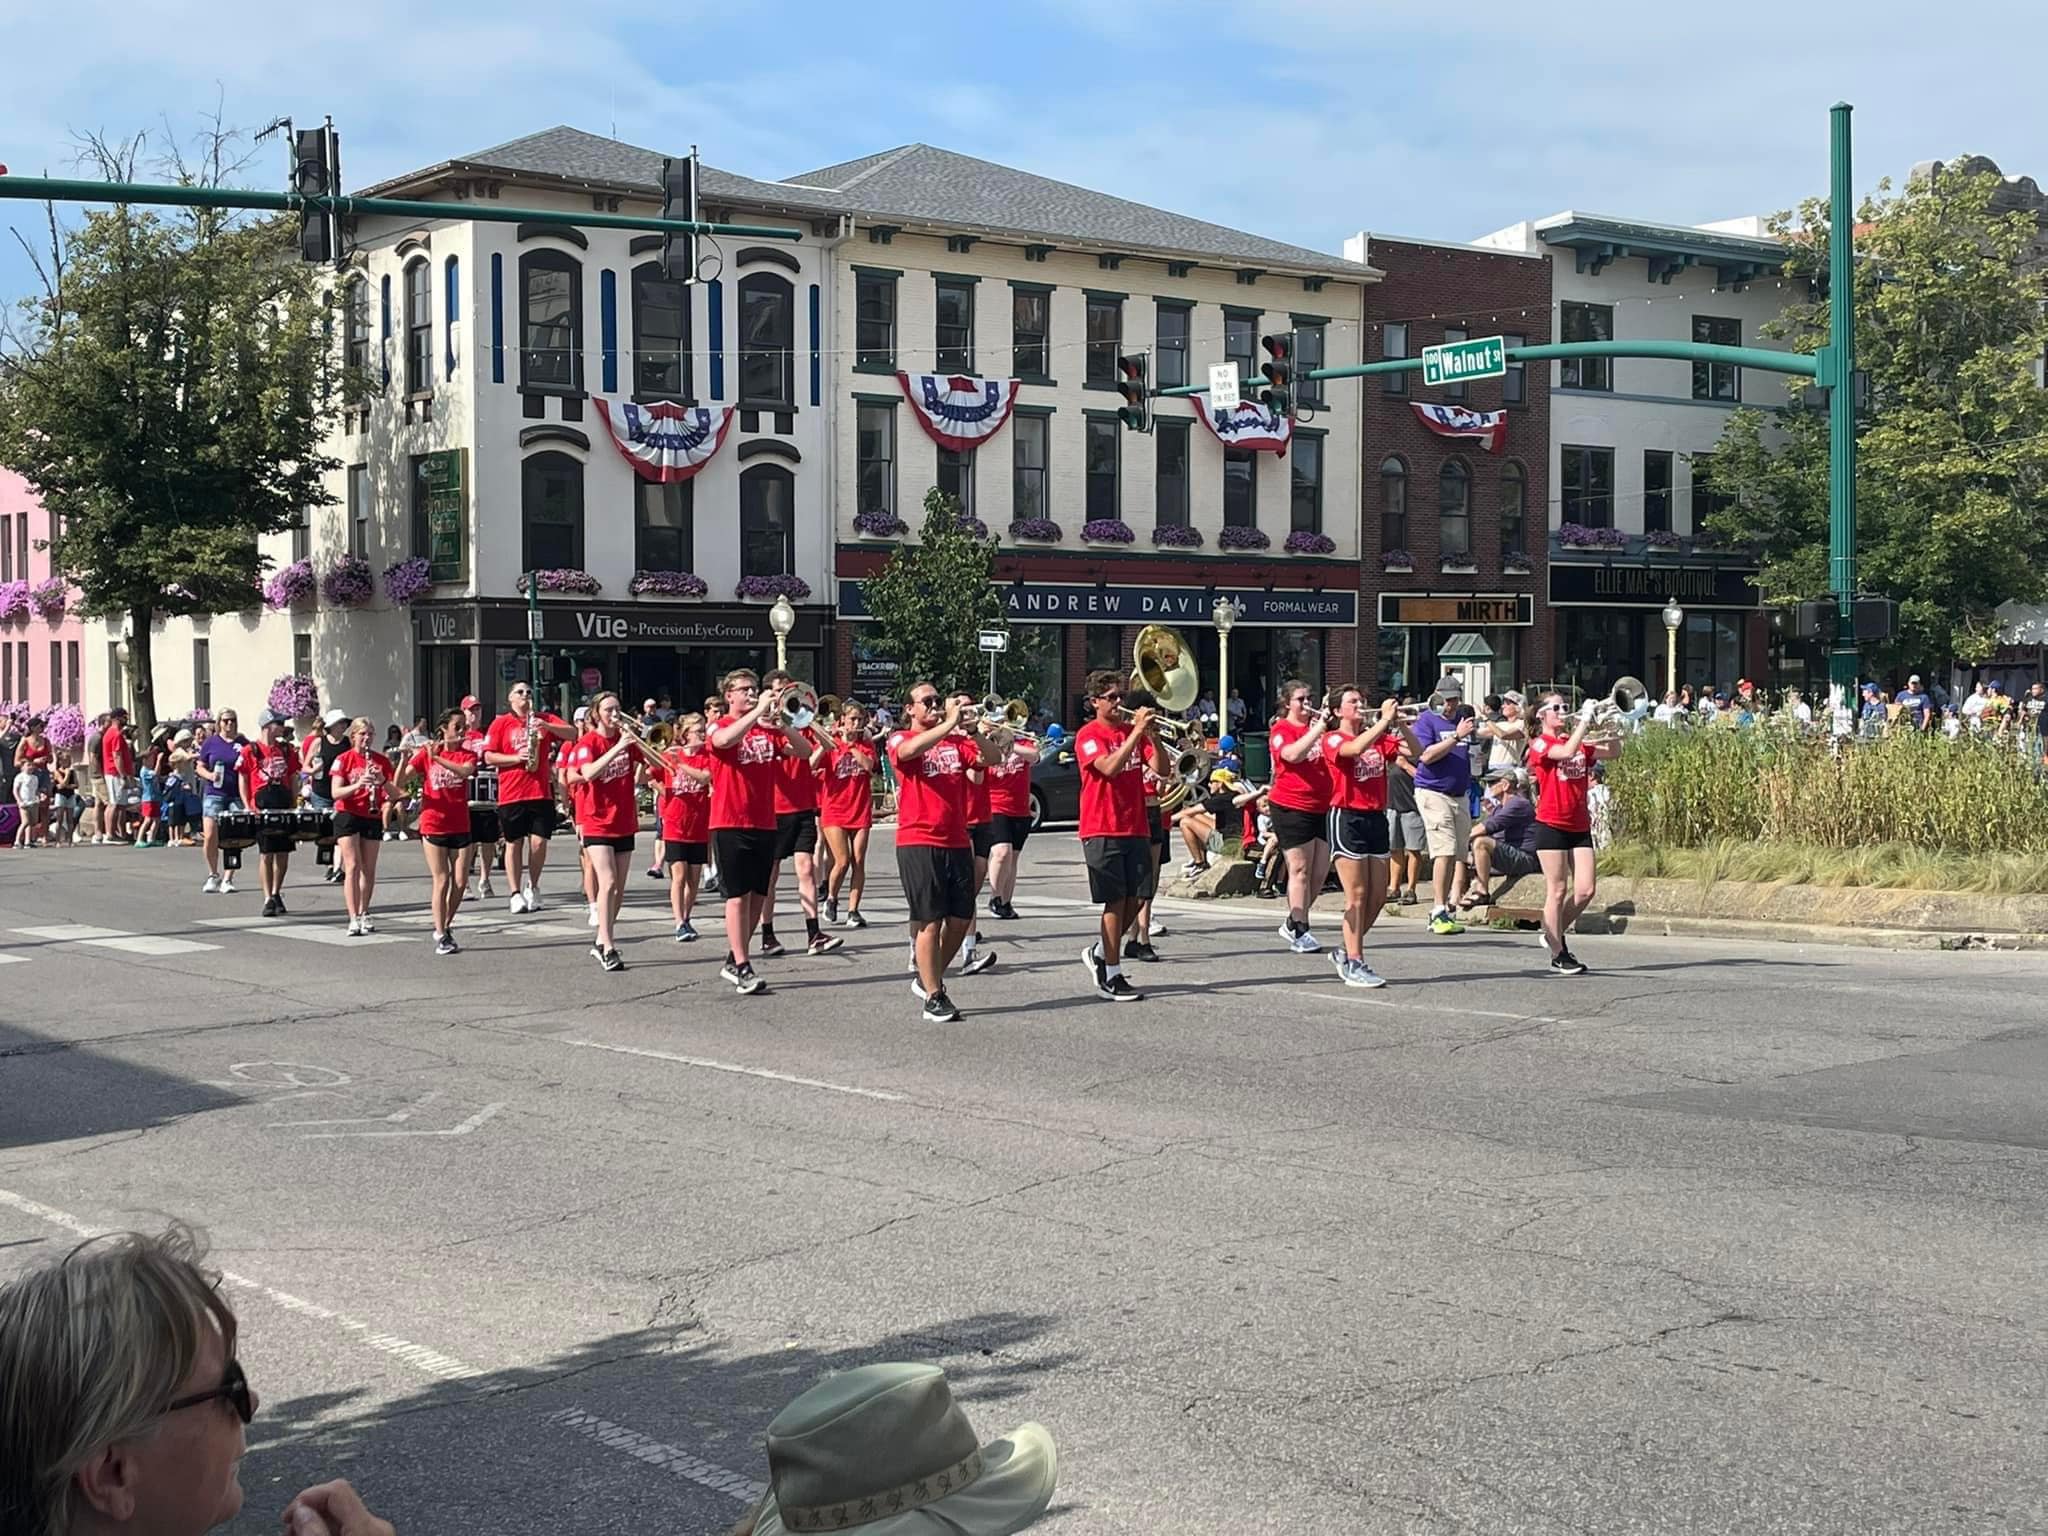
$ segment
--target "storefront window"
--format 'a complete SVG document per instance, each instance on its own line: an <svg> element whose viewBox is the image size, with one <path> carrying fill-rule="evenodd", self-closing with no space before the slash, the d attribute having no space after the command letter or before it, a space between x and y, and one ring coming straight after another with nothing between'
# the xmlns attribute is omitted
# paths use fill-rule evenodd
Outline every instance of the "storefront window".
<svg viewBox="0 0 2048 1536"><path fill-rule="evenodd" d="M1624 675L1643 676L1644 664L1641 612L1632 610L1564 609L1558 621L1557 680L1575 686L1584 694L1604 695Z"/></svg>

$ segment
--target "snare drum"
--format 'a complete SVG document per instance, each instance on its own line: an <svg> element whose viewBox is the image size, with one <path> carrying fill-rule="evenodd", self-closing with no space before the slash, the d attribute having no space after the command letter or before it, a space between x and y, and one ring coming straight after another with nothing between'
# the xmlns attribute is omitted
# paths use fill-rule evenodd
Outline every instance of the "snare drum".
<svg viewBox="0 0 2048 1536"><path fill-rule="evenodd" d="M222 812L216 819L219 846L225 850L239 850L254 845L257 840L258 818L255 814L240 810Z"/></svg>
<svg viewBox="0 0 2048 1536"><path fill-rule="evenodd" d="M473 819L477 805L486 804L495 807L499 798L499 779L500 771L497 767L480 764L470 781L469 790Z"/></svg>

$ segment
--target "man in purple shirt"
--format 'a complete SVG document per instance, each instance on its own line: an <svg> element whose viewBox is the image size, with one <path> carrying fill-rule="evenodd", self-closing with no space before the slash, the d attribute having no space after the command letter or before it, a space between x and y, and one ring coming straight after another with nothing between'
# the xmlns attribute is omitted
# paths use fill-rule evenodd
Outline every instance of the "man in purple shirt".
<svg viewBox="0 0 2048 1536"><path fill-rule="evenodd" d="M1430 706L1415 722L1414 737L1419 749L1414 778L1417 808L1423 818L1432 864L1433 904L1430 920L1432 934L1451 935L1465 931L1454 915L1470 841L1471 823L1469 800L1471 781L1470 749L1477 727L1475 713L1463 704L1461 683L1454 677L1446 676L1431 697Z"/></svg>
<svg viewBox="0 0 2048 1536"><path fill-rule="evenodd" d="M1491 904L1491 880L1498 875L1510 880L1537 873L1540 867L1533 848L1535 834L1534 807L1524 787L1524 769L1504 766L1489 773L1485 801L1487 812L1482 828L1475 828L1471 842L1474 867L1474 889L1466 905Z"/></svg>

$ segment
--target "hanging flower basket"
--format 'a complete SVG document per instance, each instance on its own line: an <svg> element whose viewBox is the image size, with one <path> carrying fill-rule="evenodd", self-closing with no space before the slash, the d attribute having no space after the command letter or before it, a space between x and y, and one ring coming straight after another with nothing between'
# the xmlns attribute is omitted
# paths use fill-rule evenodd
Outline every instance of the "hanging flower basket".
<svg viewBox="0 0 2048 1536"><path fill-rule="evenodd" d="M542 569L530 574L536 579L539 591L544 594L598 595L603 589L595 577L584 570L569 568ZM523 573L516 582L516 589L523 594L528 591L528 573Z"/></svg>
<svg viewBox="0 0 2048 1536"><path fill-rule="evenodd" d="M1411 573L1414 568L1414 559L1411 552L1398 548L1383 550L1382 559L1383 570L1393 573Z"/></svg>
<svg viewBox="0 0 2048 1536"><path fill-rule="evenodd" d="M977 517L962 515L957 522L958 528L978 540L986 540L990 534L985 522Z"/></svg>
<svg viewBox="0 0 2048 1536"><path fill-rule="evenodd" d="M317 588L317 582L310 560L301 560L283 567L274 573L263 585L263 601L274 610L283 610L311 600Z"/></svg>
<svg viewBox="0 0 2048 1536"><path fill-rule="evenodd" d="M62 617L68 605L69 593L68 584L60 578L52 578L30 587L28 596L30 606L37 615L47 620L54 621Z"/></svg>
<svg viewBox="0 0 2048 1536"><path fill-rule="evenodd" d="M1619 551L1626 548L1628 536L1620 530L1608 527L1591 527L1574 523L1564 523L1558 531L1559 543L1566 548Z"/></svg>
<svg viewBox="0 0 2048 1536"><path fill-rule="evenodd" d="M395 605L408 605L427 595L433 586L429 561L424 557L414 556L388 567L383 574L387 598Z"/></svg>
<svg viewBox="0 0 2048 1536"><path fill-rule="evenodd" d="M1064 535L1061 525L1049 519L1033 517L1013 520L1009 526L1010 537L1017 541L1044 543L1060 542Z"/></svg>
<svg viewBox="0 0 2048 1536"><path fill-rule="evenodd" d="M1170 548L1200 548L1204 542L1204 536L1200 530L1191 526L1167 524L1154 526L1150 539L1156 546Z"/></svg>
<svg viewBox="0 0 2048 1536"><path fill-rule="evenodd" d="M779 596L785 596L796 602L810 597L812 591L805 581L795 575L785 573L769 576L751 576L742 578L735 589L735 595L742 600L772 601Z"/></svg>
<svg viewBox="0 0 2048 1536"><path fill-rule="evenodd" d="M1315 555L1328 555L1335 553L1336 547L1334 539L1322 533L1306 530L1298 530L1289 534L1283 545L1283 550L1289 553Z"/></svg>
<svg viewBox="0 0 2048 1536"><path fill-rule="evenodd" d="M268 694L267 705L274 714L289 720L311 717L319 712L319 696L316 684L310 676L295 674L280 677L273 684Z"/></svg>
<svg viewBox="0 0 2048 1536"><path fill-rule="evenodd" d="M79 706L66 704L51 710L45 719L45 736L53 747L74 751L82 746L85 738L85 719Z"/></svg>
<svg viewBox="0 0 2048 1536"><path fill-rule="evenodd" d="M26 620L29 612L29 584L25 581L0 582L0 624L12 624Z"/></svg>
<svg viewBox="0 0 2048 1536"><path fill-rule="evenodd" d="M688 572L662 571L636 571L629 583L629 595L654 595L684 599L704 598L708 593L708 584L698 575Z"/></svg>
<svg viewBox="0 0 2048 1536"><path fill-rule="evenodd" d="M25 734L28 720L32 718L29 705L24 702L0 700L0 730L12 735Z"/></svg>
<svg viewBox="0 0 2048 1536"><path fill-rule="evenodd" d="M1129 526L1119 519L1094 519L1085 523L1079 533L1084 543L1126 545L1135 542L1135 534Z"/></svg>
<svg viewBox="0 0 2048 1536"><path fill-rule="evenodd" d="M348 608L358 607L372 599L375 588L371 567L365 558L353 555L345 555L338 558L329 569L322 582L322 595L329 605Z"/></svg>
<svg viewBox="0 0 2048 1536"><path fill-rule="evenodd" d="M856 514L853 525L856 534L862 537L878 539L898 539L909 531L907 523L891 511L884 510L867 510Z"/></svg>
<svg viewBox="0 0 2048 1536"><path fill-rule="evenodd" d="M1258 528L1235 525L1228 525L1223 528L1219 536L1219 548L1227 550L1260 550L1270 548L1270 537Z"/></svg>

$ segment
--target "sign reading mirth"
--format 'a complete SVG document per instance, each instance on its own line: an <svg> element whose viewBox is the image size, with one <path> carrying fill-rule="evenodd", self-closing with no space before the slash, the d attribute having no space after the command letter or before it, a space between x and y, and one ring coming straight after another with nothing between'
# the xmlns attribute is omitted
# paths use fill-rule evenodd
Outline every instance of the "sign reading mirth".
<svg viewBox="0 0 2048 1536"><path fill-rule="evenodd" d="M1562 564L1553 560L1549 567L1549 601L1552 606L1597 606L1660 607L1671 600L1716 608L1759 608L1762 602L1755 567L1610 564Z"/></svg>

